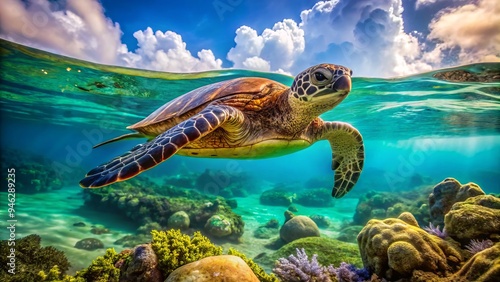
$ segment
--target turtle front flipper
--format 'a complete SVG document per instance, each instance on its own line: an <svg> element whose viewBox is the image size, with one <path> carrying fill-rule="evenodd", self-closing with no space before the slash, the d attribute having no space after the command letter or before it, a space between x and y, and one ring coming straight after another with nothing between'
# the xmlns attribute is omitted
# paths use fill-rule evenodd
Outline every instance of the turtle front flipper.
<svg viewBox="0 0 500 282"><path fill-rule="evenodd" d="M336 198L341 198L353 188L357 181L363 168L364 160L364 148L362 136L356 128L347 123L339 122L324 122L316 132L316 140L327 139L330 143L332 151L332 169L335 170L334 185L332 192L332 196Z"/></svg>
<svg viewBox="0 0 500 282"><path fill-rule="evenodd" d="M176 152L189 143L197 140L205 136L223 125L227 125L231 128L242 124L244 120L243 114L239 110L229 106L219 105L213 105L208 107L196 115L182 122L166 131L147 143L135 147L129 152L95 168L88 172L85 178L80 181L80 187L96 188L104 186L131 178L142 172L155 166L173 156Z"/></svg>

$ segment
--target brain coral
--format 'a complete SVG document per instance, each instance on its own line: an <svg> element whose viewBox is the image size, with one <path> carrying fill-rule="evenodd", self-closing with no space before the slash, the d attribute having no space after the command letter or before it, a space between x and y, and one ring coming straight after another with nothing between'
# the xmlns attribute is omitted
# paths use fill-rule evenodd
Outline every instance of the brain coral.
<svg viewBox="0 0 500 282"><path fill-rule="evenodd" d="M462 260L461 254L443 239L428 233L416 226L399 219L393 218L382 220L373 219L369 221L359 234L357 239L364 266L368 268L379 276L392 280L408 277L412 276L414 270L420 270L433 272L444 276L455 269ZM406 214L404 219L409 218Z"/></svg>
<svg viewBox="0 0 500 282"><path fill-rule="evenodd" d="M450 236L462 242L467 242L472 239L477 238L489 238L498 237L500 234L500 199L490 195L483 195L470 198L463 202L455 203L450 211L445 215L445 228Z"/></svg>

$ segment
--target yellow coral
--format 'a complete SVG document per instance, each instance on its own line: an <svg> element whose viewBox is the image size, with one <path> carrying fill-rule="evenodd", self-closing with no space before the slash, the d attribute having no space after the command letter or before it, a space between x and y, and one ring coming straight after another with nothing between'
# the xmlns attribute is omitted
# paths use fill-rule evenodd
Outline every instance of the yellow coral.
<svg viewBox="0 0 500 282"><path fill-rule="evenodd" d="M277 282L279 281L277 277L273 274L267 274L262 267L261 267L257 264L251 259L247 258L244 254L230 247L227 253L229 255L234 255L239 257L243 259L257 277L261 282Z"/></svg>
<svg viewBox="0 0 500 282"><path fill-rule="evenodd" d="M393 218L382 220L371 219L358 235L358 243L363 261L364 265L379 276L385 277L391 279L397 279L405 277L411 277L413 270L420 270L433 272L441 275L445 275L450 271L457 267L462 258L460 253L444 240L436 236L431 235L414 225L409 224L402 220Z"/></svg>
<svg viewBox="0 0 500 282"><path fill-rule="evenodd" d="M189 235L182 234L180 230L176 229L172 229L167 231L160 231L154 230L151 232L152 236L152 241L151 245L158 258L160 271L164 274L164 277L166 277L177 268L181 266L201 259L210 256L222 255L222 248L212 244L208 238L204 236L198 231L194 233L192 239Z"/></svg>

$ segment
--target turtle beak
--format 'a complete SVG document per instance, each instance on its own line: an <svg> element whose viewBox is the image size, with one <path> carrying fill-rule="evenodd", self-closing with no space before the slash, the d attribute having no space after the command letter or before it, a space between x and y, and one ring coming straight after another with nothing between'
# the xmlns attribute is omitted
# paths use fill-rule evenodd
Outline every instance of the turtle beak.
<svg viewBox="0 0 500 282"><path fill-rule="evenodd" d="M337 78L333 84L330 87L326 88L322 91L315 95L314 94L314 98L317 98L323 96L327 96L334 97L342 99L344 99L350 91L352 85L350 76L346 74L344 74Z"/></svg>
<svg viewBox="0 0 500 282"><path fill-rule="evenodd" d="M335 92L340 92L345 95L347 95L351 90L352 84L351 79L349 75L342 75L333 83L331 89Z"/></svg>

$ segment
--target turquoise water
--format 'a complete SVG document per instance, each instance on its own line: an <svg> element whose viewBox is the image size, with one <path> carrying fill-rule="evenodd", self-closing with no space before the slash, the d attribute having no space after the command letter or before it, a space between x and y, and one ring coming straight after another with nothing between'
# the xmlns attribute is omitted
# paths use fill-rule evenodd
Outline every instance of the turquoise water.
<svg viewBox="0 0 500 282"><path fill-rule="evenodd" d="M49 192L23 196L18 190L18 202L20 222L18 237L37 232L42 235L42 243L58 246L70 256L74 269L85 266L102 251L85 252L71 247L85 233L72 227L73 222L86 221L92 224L110 226L115 232L103 240L109 246L122 235L133 231L133 226L113 215L85 210L78 182L88 170L128 150L141 141L133 140L118 142L92 150L91 145L128 132L125 127L142 119L168 101L200 86L237 77L265 77L290 85L294 78L285 75L239 70L228 70L189 74L171 74L98 65L52 54L21 46L1 40L1 64L0 99L2 132L1 139L2 150L20 150L35 160L39 155L46 159L45 168L64 178L63 189ZM354 69L353 88L351 94L336 108L322 115L323 119L348 122L357 128L364 137L366 153L365 168L357 185L345 198L336 201L334 207L312 209L303 207L301 213L321 213L330 217L337 224L323 233L334 234L338 226L352 217L358 197L370 190L394 191L409 190L422 185L433 185L448 177L454 177L463 183L476 182L488 193L500 193L500 82L445 82L432 76L439 71L394 79L360 78ZM219 172L218 177L213 177L212 188L216 190L242 174L248 176L248 185L265 189L280 186L292 190L304 189L314 179L328 188L333 182L330 145L325 141L297 153L273 159L253 160L204 159L175 156L143 175L159 183L165 178L203 173L207 168ZM235 211L243 216L246 223L246 235L259 224L274 217L281 219L285 208L261 206L258 202L259 193L237 199L239 207ZM500 72L500 64L477 64L459 68L479 73ZM250 246L255 243L249 234L244 236L242 249L254 255L259 253ZM12 166L22 166L23 158L15 159ZM0 210L1 218L7 217L6 204ZM2 198L6 199L4 186L2 182ZM6 231L2 229L2 239Z"/></svg>

